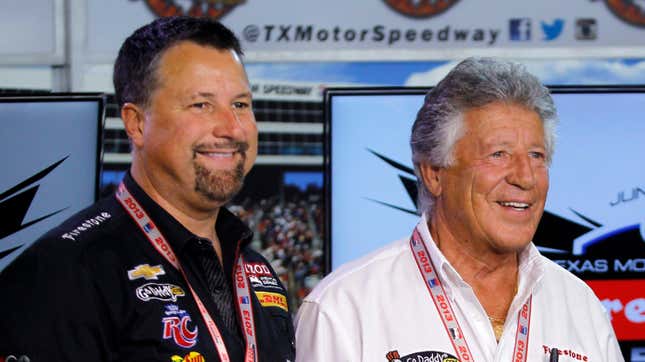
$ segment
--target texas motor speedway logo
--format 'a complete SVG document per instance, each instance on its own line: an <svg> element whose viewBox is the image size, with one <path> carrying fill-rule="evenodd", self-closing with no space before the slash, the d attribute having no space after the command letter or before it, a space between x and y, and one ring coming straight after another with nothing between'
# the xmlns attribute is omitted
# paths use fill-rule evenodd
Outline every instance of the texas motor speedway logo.
<svg viewBox="0 0 645 362"><path fill-rule="evenodd" d="M499 28L474 28L451 25L440 26L433 28L428 27L422 28L407 28L391 27L381 24L376 24L370 27L351 27L338 25L332 26L323 26L308 24L268 24L258 25L252 24L245 27L242 35L245 41L252 43L282 44L286 45L295 43L304 44L360 45L383 44L389 47L400 45L425 43L444 44L453 43L473 45L492 46L499 40L499 35L503 31Z"/></svg>

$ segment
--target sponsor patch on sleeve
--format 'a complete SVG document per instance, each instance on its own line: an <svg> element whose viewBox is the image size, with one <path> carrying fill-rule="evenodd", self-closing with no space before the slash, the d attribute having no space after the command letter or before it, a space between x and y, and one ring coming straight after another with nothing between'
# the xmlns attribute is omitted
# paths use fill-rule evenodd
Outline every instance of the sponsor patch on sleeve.
<svg viewBox="0 0 645 362"><path fill-rule="evenodd" d="M256 291L255 293L260 303L264 307L277 307L282 309L288 312L288 306L286 297L282 294L269 292L262 292Z"/></svg>

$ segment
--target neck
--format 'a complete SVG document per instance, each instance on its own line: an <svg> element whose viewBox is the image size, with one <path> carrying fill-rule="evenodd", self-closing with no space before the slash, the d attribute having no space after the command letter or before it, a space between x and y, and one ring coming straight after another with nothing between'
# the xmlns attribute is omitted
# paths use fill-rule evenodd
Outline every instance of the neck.
<svg viewBox="0 0 645 362"><path fill-rule="evenodd" d="M459 239L438 216L434 215L429 222L429 228L433 239L442 253L466 283L470 285L483 308L490 317L504 320L517 290L518 276L518 252L512 252L502 253L487 249L485 245L468 240Z"/></svg>
<svg viewBox="0 0 645 362"><path fill-rule="evenodd" d="M208 209L199 209L189 204L185 199L178 198L185 193L175 185L170 185L160 182L152 182L153 178L148 176L146 172L139 167L135 167L134 160L131 172L133 178L149 197L191 232L199 237L206 238L212 241L218 254L221 255L219 243L214 227L219 211L219 207Z"/></svg>

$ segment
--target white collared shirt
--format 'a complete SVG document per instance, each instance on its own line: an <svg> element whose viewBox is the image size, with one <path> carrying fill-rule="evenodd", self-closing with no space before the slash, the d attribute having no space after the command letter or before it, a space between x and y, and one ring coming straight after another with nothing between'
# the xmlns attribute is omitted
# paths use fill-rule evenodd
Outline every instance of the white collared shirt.
<svg viewBox="0 0 645 362"><path fill-rule="evenodd" d="M321 281L305 299L296 318L297 361L397 361L396 356L402 361L450 361L449 357L457 355L417 266L409 245L409 237L397 241L359 259L344 265ZM525 301L532 295L532 302L528 348L528 361L548 361L551 347L560 350L559 362L578 361L617 362L624 361L605 309L589 287L574 275L541 255L532 243L520 253L518 292L510 306L504 331L498 344L486 314L470 286L463 280L438 249L429 232L423 217L417 227L428 250L475 361L511 361L514 348L518 313Z"/></svg>

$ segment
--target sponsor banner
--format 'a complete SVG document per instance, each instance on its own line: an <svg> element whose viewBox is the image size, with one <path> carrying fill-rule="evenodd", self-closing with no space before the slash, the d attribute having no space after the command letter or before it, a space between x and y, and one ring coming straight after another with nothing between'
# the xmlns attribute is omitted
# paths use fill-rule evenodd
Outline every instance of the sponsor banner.
<svg viewBox="0 0 645 362"><path fill-rule="evenodd" d="M85 51L91 59L96 54L110 54L114 57L122 40L136 28L158 16L185 14L205 16L220 20L238 35L250 60L292 60L427 59L459 58L472 53L517 57L574 56L606 56L635 57L644 55L645 4L643 0L561 1L549 0L518 3L512 0L493 0L484 2L462 1L407 1L385 0L356 1L330 0L324 2L311 0L285 0L278 3L258 0L180 1L134 0L121 2L119 6L100 0L88 0L88 39ZM120 27L114 27L114 18L119 18Z"/></svg>
<svg viewBox="0 0 645 362"><path fill-rule="evenodd" d="M266 80L256 80L251 80L251 89L254 100L269 100L292 101L319 102L323 97L324 86L319 83L289 82L283 81L278 82Z"/></svg>
<svg viewBox="0 0 645 362"><path fill-rule="evenodd" d="M0 33L12 35L0 37L0 64L14 65L18 63L41 64L63 64L65 49L65 0L23 0L11 2L3 2L3 7L0 13Z"/></svg>
<svg viewBox="0 0 645 362"><path fill-rule="evenodd" d="M286 297L282 294L269 292L255 292L258 299L263 307L277 307L282 309L288 312L288 306Z"/></svg>
<svg viewBox="0 0 645 362"><path fill-rule="evenodd" d="M601 280L587 281L588 285L592 288L607 310L618 339L623 340L645 340L645 280Z"/></svg>

